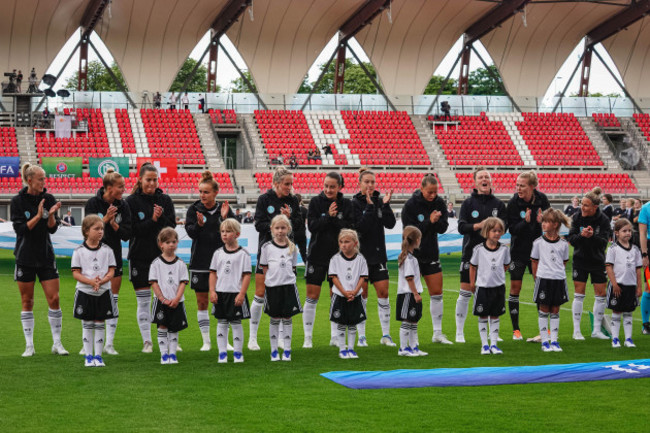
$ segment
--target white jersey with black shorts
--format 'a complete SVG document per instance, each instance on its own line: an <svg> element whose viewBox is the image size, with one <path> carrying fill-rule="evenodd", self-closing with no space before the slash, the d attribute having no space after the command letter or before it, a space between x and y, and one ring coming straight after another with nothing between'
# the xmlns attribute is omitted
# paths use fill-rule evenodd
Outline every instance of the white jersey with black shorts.
<svg viewBox="0 0 650 433"><path fill-rule="evenodd" d="M495 249L488 248L486 241L475 246L470 261L470 265L476 267L476 289L473 314L480 317L496 317L505 313L505 267L510 265L511 260L509 248L505 245L499 243Z"/></svg>
<svg viewBox="0 0 650 433"><path fill-rule="evenodd" d="M621 293L618 297L614 295L611 280L608 284L607 291L607 307L612 310L618 312L633 312L639 304L636 294L637 282L637 270L643 266L642 256L639 248L635 245L630 244L630 248L626 248L616 242L610 246L606 256L606 266L612 265L617 283L621 289Z"/></svg>
<svg viewBox="0 0 650 433"><path fill-rule="evenodd" d="M117 309L110 291L111 285L109 281L100 286L97 292L90 285L77 281L74 305L74 318L91 321L101 321L117 317ZM112 269L117 268L113 251L107 244L100 243L97 248L91 248L84 242L73 250L70 269L79 271L84 276L92 280L103 277Z"/></svg>
<svg viewBox="0 0 650 433"><path fill-rule="evenodd" d="M412 253L408 253L403 263L398 269L398 285L396 313L396 320L418 323L422 316L422 302L416 302L408 283L412 279L418 293L423 293L423 288L421 278L420 269L418 261Z"/></svg>
<svg viewBox="0 0 650 433"><path fill-rule="evenodd" d="M563 238L559 238L555 240L549 240L544 236L540 236L533 243L531 254L531 260L537 262L537 269L533 299L534 302L540 305L556 306L560 306L568 301L568 290L566 280L566 270L565 265L569 258L569 243Z"/></svg>
<svg viewBox="0 0 650 433"><path fill-rule="evenodd" d="M252 273L251 257L246 249L239 247L235 251L230 251L224 246L215 251L210 264L210 271L215 272L217 277L216 289L217 297L217 303L213 304L212 313L216 319L222 319L230 321L241 320L250 318L249 302L246 296L241 306L235 306L235 300L241 289L243 275Z"/></svg>
<svg viewBox="0 0 650 433"><path fill-rule="evenodd" d="M289 318L302 312L301 304L296 284L295 268L297 265L298 249L294 247L292 254L289 250L289 245L283 246L279 246L274 241L269 241L262 246L259 260L259 264L264 271L265 295L265 303L264 312L272 318Z"/></svg>
<svg viewBox="0 0 650 433"><path fill-rule="evenodd" d="M355 291L360 279L368 277L368 267L365 259L362 254L358 253L351 258L346 257L343 253L337 253L331 259L329 264L328 273L328 277L337 277L342 287L346 291ZM366 320L366 312L361 299L362 290L360 290L352 301L348 301L341 291L334 285L332 289L333 292L330 310L330 321L343 325L350 326L354 326Z"/></svg>
<svg viewBox="0 0 650 433"><path fill-rule="evenodd" d="M149 269L149 284L157 283L165 299L175 299L180 283L189 283L189 278L187 266L180 258L176 257L171 261L165 260L161 255L153 260ZM184 304L184 296L182 296L179 303L175 309L163 304L155 295L152 307L152 323L166 327L169 332L177 332L187 328L187 319Z"/></svg>

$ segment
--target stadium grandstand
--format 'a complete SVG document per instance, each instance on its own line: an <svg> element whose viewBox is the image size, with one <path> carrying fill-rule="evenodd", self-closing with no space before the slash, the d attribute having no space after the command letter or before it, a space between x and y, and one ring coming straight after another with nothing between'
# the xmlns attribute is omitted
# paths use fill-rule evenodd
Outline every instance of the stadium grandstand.
<svg viewBox="0 0 650 433"><path fill-rule="evenodd" d="M11 0L1 19L8 41L0 49L0 62L6 72L19 65L45 72L68 39L79 33L78 49L86 61L92 33L106 44L123 75L129 92L105 93L85 90L83 65L79 71L79 90L58 101L59 115L72 117L72 131L64 137L41 117L45 95L33 94L3 92L0 108L0 157L19 157L21 162L43 162L43 158L81 158L81 173L49 179L46 186L68 207L79 208L100 185L102 180L91 171L92 160L123 158L128 164L127 190L134 184L138 161L162 159L173 162L176 175L162 178L161 185L180 204L194 202L201 171L208 169L216 173L222 197L249 209L270 185L274 165L295 163L294 190L308 198L321 191L326 171L341 170L346 182L345 193L356 193L358 168L367 166L378 172L379 190L392 190L398 206L408 198L425 173L435 172L446 198L458 204L472 190L471 170L481 164L493 172L495 192L504 199L514 192L517 173L534 168L539 174L540 188L557 204L596 186L618 197L649 196L650 81L642 79L650 48L650 28L647 24L648 1L514 1L445 0L412 2L405 0L336 0L319 2L252 0L201 1L186 11L179 1L67 1L49 4ZM253 94L220 94L207 89L202 107L199 94L190 94L190 109L155 109L147 98L152 89L168 89L182 62L207 31L214 46L227 36L247 64L257 92ZM340 41L329 62L334 63L353 51L348 42L355 37L378 73L377 95L320 95L295 94L316 57L336 33ZM467 71L474 43L480 42L491 56L502 79L506 96L466 96ZM441 95L422 95L435 69L461 36L464 42L454 66L460 64L459 95L444 95L454 111L452 116L440 117ZM606 49L621 74L624 98L588 98L590 59L601 55L597 51ZM566 88L550 102L542 98L570 52L584 39L585 50L573 72L580 71L580 95L569 97ZM22 184L18 177L0 177L0 217L7 217L9 200ZM178 25L145 26L151 20L166 21L173 14ZM213 49L204 52L211 66L217 59ZM346 77L342 75L335 77L337 87ZM40 90L54 86L41 81ZM214 84L214 71L207 80ZM165 102L171 92L162 92Z"/></svg>

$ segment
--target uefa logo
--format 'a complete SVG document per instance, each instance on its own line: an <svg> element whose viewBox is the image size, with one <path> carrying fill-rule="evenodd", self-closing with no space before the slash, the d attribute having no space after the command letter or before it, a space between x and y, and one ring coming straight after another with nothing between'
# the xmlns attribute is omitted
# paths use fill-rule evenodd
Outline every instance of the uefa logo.
<svg viewBox="0 0 650 433"><path fill-rule="evenodd" d="M57 164L56 167L57 172L61 173L65 173L67 170L67 164L63 162L61 162Z"/></svg>
<svg viewBox="0 0 650 433"><path fill-rule="evenodd" d="M103 160L98 166L98 174L102 177L106 174L109 169L113 169L115 173L116 172L119 172L119 168L117 163L115 161L111 160Z"/></svg>

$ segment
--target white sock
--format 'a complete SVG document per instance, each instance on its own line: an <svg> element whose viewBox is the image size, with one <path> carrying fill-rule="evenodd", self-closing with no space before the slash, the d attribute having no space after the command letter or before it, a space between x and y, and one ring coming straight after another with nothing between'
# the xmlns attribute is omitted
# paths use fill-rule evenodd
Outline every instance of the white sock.
<svg viewBox="0 0 650 433"><path fill-rule="evenodd" d="M347 350L346 333L346 329L345 325L338 324L337 327L337 338L338 346L340 351L343 351Z"/></svg>
<svg viewBox="0 0 650 433"><path fill-rule="evenodd" d="M546 313L539 310L538 315L538 323L541 341L542 344L548 342L548 323L549 313Z"/></svg>
<svg viewBox="0 0 650 433"><path fill-rule="evenodd" d="M291 351L292 335L292 318L282 319L281 323L282 327L282 332L279 337L283 339L284 347L284 351Z"/></svg>
<svg viewBox="0 0 650 433"><path fill-rule="evenodd" d="M624 333L625 339L632 339L633 323L632 313L628 312L624 313L623 314L623 321Z"/></svg>
<svg viewBox="0 0 650 433"><path fill-rule="evenodd" d="M105 336L105 323L94 323L94 344L95 356L101 356L103 351Z"/></svg>
<svg viewBox="0 0 650 433"><path fill-rule="evenodd" d="M358 338L360 339L366 337L366 322L365 320L356 325ZM367 298L363 298L363 296L362 295L361 300L363 307L364 312L366 312L366 318L367 316Z"/></svg>
<svg viewBox="0 0 650 433"><path fill-rule="evenodd" d="M169 354L172 355L176 355L178 346L178 332L168 332L169 348Z"/></svg>
<svg viewBox="0 0 650 433"><path fill-rule="evenodd" d="M573 321L574 329L574 333L580 333L580 323L583 310L583 306L585 295L574 293L574 299L572 305Z"/></svg>
<svg viewBox="0 0 650 433"><path fill-rule="evenodd" d="M234 352L242 353L244 341L244 334L242 325L241 320L237 320L229 323L232 328L233 336L233 346Z"/></svg>
<svg viewBox="0 0 650 433"><path fill-rule="evenodd" d="M336 340L338 334L337 325L335 322L330 322L331 340Z"/></svg>
<svg viewBox="0 0 650 433"><path fill-rule="evenodd" d="M52 339L55 344L61 342L62 318L62 313L61 309L54 310L52 309L48 309L48 319L51 329Z"/></svg>
<svg viewBox="0 0 650 433"><path fill-rule="evenodd" d="M390 335L390 326L391 308L388 296L385 298L377 298L378 308L378 314L381 328L382 332L382 336L385 335Z"/></svg>
<svg viewBox="0 0 650 433"><path fill-rule="evenodd" d="M560 316L558 312L557 314L550 314L551 338L551 342L558 342L559 330Z"/></svg>
<svg viewBox="0 0 650 433"><path fill-rule="evenodd" d="M410 327L408 323L404 321L401 325L400 328L399 339L400 345L400 349L405 349L405 348L409 347L409 341Z"/></svg>
<svg viewBox="0 0 650 433"><path fill-rule="evenodd" d="M249 341L257 341L258 330L262 315L264 306L264 299L257 296L255 296L252 304L250 310L251 316L250 320L249 335Z"/></svg>
<svg viewBox="0 0 650 433"><path fill-rule="evenodd" d="M217 345L219 354L227 351L228 333L228 322L224 319L218 319L217 323L216 336Z"/></svg>
<svg viewBox="0 0 650 433"><path fill-rule="evenodd" d="M114 339L118 322L118 317L119 313L118 304L119 294L112 294L113 302L113 308L114 318L108 319L106 321L106 346L114 346Z"/></svg>
<svg viewBox="0 0 650 433"><path fill-rule="evenodd" d="M489 320L490 338L490 342L491 346L497 346L499 334L500 323L500 319L498 317L496 318L490 318Z"/></svg>
<svg viewBox="0 0 650 433"><path fill-rule="evenodd" d="M143 342L152 341L151 336L151 289L141 290L136 291L137 310L136 311L138 324Z"/></svg>
<svg viewBox="0 0 650 433"><path fill-rule="evenodd" d="M414 348L419 346L418 329L418 324L416 323L411 323L410 326L409 337L409 341L410 347Z"/></svg>
<svg viewBox="0 0 650 433"><path fill-rule="evenodd" d="M21 320L26 346L33 346L34 317L33 311L21 311Z"/></svg>
<svg viewBox="0 0 650 433"><path fill-rule="evenodd" d="M83 344L84 352L86 356L91 355L92 357L93 351L93 340L94 326L94 322L82 320L82 340Z"/></svg>
<svg viewBox="0 0 650 433"><path fill-rule="evenodd" d="M210 344L210 320L208 310L197 310L197 319L199 327L203 340L203 344Z"/></svg>
<svg viewBox="0 0 650 433"><path fill-rule="evenodd" d="M303 311L303 320L304 334L305 338L312 338L313 334L313 330L316 313L316 309L318 301L318 299L314 299L307 297L304 304Z"/></svg>
<svg viewBox="0 0 650 433"><path fill-rule="evenodd" d="M168 334L167 329L163 329L159 328L157 333L158 335L158 343L161 356L169 353L168 336Z"/></svg>
<svg viewBox="0 0 650 433"><path fill-rule="evenodd" d="M274 318L270 318L269 333L270 340L271 352L274 352L278 350L278 343L279 329L280 319Z"/></svg>
<svg viewBox="0 0 650 433"><path fill-rule="evenodd" d="M593 309L594 321L593 332L602 332L601 327L603 322L605 307L606 309L606 297L596 296Z"/></svg>
<svg viewBox="0 0 650 433"><path fill-rule="evenodd" d="M430 312L432 320L434 335L442 334L443 301L443 295L435 295L430 297Z"/></svg>
<svg viewBox="0 0 650 433"><path fill-rule="evenodd" d="M487 346L488 344L488 319L479 317L478 322L479 333L481 341L481 345L483 346Z"/></svg>
<svg viewBox="0 0 650 433"><path fill-rule="evenodd" d="M357 327L355 326L348 326L347 333L348 331L348 350L354 350L357 333Z"/></svg>
<svg viewBox="0 0 650 433"><path fill-rule="evenodd" d="M619 338L620 333L621 319L621 313L612 312L612 323L611 327L612 331L612 338Z"/></svg>
<svg viewBox="0 0 650 433"><path fill-rule="evenodd" d="M456 335L464 335L464 326L468 310L469 303L472 295L471 291L461 289L459 292L459 296L456 305Z"/></svg>

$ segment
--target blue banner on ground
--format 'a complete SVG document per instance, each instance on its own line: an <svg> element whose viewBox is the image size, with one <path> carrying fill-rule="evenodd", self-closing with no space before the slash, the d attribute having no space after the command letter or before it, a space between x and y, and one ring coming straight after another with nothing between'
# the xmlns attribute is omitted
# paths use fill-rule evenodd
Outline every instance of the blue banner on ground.
<svg viewBox="0 0 650 433"><path fill-rule="evenodd" d="M20 157L0 157L0 177L20 177Z"/></svg>
<svg viewBox="0 0 650 433"><path fill-rule="evenodd" d="M411 388L434 387L475 386L509 385L516 384L552 383L629 379L650 377L650 359L638 360L532 366L504 367L448 368L417 370L367 371L345 371L322 373L322 376L348 388L361 389Z"/></svg>

